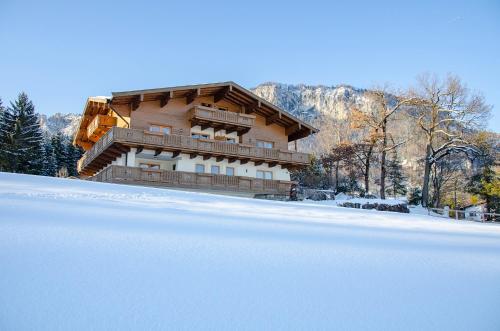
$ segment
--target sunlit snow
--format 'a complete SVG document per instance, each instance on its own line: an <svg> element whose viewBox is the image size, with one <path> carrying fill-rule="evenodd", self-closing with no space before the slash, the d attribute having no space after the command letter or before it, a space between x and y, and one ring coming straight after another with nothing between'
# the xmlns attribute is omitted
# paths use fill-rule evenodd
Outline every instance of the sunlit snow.
<svg viewBox="0 0 500 331"><path fill-rule="evenodd" d="M499 225L457 221L418 215L349 209L323 203L303 202L278 202L169 190L0 173L0 330L113 330L142 329L207 330L500 330L500 229Z"/></svg>

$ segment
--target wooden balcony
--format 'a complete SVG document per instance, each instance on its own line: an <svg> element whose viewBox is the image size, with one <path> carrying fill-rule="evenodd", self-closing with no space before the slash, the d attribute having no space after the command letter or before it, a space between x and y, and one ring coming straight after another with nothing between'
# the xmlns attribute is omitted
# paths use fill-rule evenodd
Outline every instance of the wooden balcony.
<svg viewBox="0 0 500 331"><path fill-rule="evenodd" d="M250 145L238 144L206 139L196 139L189 136L161 134L141 130L113 127L89 150L82 157L78 163L78 171L84 174L91 175L106 165L117 156L127 151L130 147L145 148L161 151L170 151L176 154L183 153L189 154L193 158L200 155L206 158L214 157L221 160L227 158L231 163L237 160L244 164L250 161L260 164L266 162L272 167L279 164L284 167L304 166L309 164L309 154L285 150L262 148Z"/></svg>
<svg viewBox="0 0 500 331"><path fill-rule="evenodd" d="M89 124L87 128L87 136L90 141L96 142L112 127L116 125L117 121L115 117L105 115L101 115L97 114Z"/></svg>
<svg viewBox="0 0 500 331"><path fill-rule="evenodd" d="M216 175L204 173L195 173L176 171L141 169L143 168L112 165L107 167L97 174L89 179L93 181L141 185L160 187L175 187L210 190L240 192L266 194L289 194L292 182L286 181L258 179L254 178L236 176Z"/></svg>
<svg viewBox="0 0 500 331"><path fill-rule="evenodd" d="M197 105L190 110L188 117L192 126L200 125L203 130L210 127L217 131L224 129L227 133L235 132L239 135L246 133L251 129L255 122L255 115L250 115L221 110L213 108Z"/></svg>

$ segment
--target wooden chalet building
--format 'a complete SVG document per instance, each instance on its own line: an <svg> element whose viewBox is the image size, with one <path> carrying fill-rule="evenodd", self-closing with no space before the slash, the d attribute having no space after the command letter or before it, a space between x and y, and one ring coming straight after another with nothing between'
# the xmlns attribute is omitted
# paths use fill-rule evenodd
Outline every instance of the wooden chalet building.
<svg viewBox="0 0 500 331"><path fill-rule="evenodd" d="M95 181L144 185L159 187L174 187L244 193L249 195L258 194L288 194L291 185L289 169L305 166L309 163L309 155L288 149L289 143L316 133L316 129L233 82L219 83L111 93L113 97L91 97L87 100L79 127L74 139L74 144L82 147L86 152L78 162L78 171L82 177Z"/></svg>

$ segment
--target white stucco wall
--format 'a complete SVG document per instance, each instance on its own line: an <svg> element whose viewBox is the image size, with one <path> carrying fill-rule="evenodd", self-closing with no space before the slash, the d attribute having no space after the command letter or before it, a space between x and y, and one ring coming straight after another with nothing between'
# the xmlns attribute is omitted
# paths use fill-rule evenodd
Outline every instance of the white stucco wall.
<svg viewBox="0 0 500 331"><path fill-rule="evenodd" d="M267 163L257 166L252 161L242 165L239 160L229 164L227 159L217 162L214 157L204 161L202 156L198 156L192 160L188 154L180 154L180 158L177 162L177 171L195 172L195 168L196 164L203 164L205 167L205 172L210 173L212 164L220 167L220 174L226 174L226 167L233 167L235 170L235 176L243 176L256 178L258 170L267 171L272 171L274 180L279 180L290 181L290 175L287 169L282 169L280 165L270 168Z"/></svg>

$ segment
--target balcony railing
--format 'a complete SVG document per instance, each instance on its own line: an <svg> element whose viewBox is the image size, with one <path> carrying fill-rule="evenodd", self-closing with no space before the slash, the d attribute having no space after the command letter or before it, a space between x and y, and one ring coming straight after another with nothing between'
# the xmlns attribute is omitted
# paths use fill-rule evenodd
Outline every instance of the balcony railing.
<svg viewBox="0 0 500 331"><path fill-rule="evenodd" d="M258 147L250 145L229 143L221 141L205 139L198 139L183 135L176 135L160 134L136 129L132 129L113 127L90 149L85 153L78 163L78 170L80 171L84 169L105 150L114 143L118 143L127 146L132 146L173 151L179 151L183 153L216 156L222 156L226 158L231 158L252 161L259 161L271 163L293 165L306 165L310 162L308 154L285 150Z"/></svg>
<svg viewBox="0 0 500 331"><path fill-rule="evenodd" d="M111 165L89 179L93 181L156 186L192 188L198 189L231 191L256 193L279 194L289 194L291 182L287 181L272 180L260 179L247 177L220 175L216 175L204 173L196 173L176 171L141 169L143 168Z"/></svg>
<svg viewBox="0 0 500 331"><path fill-rule="evenodd" d="M251 115L216 109L214 108L197 105L189 110L189 119L193 125L203 125L209 123L211 127L229 129L235 130L239 133L247 131L255 124L255 116Z"/></svg>
<svg viewBox="0 0 500 331"><path fill-rule="evenodd" d="M112 127L116 125L117 121L116 117L101 115L97 114L92 120L87 127L87 137L92 141L97 142L104 133Z"/></svg>

